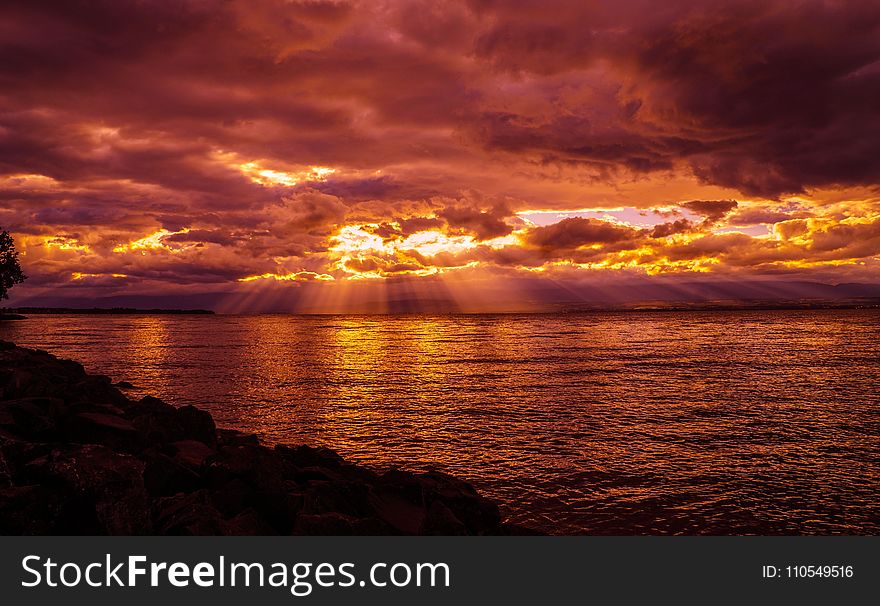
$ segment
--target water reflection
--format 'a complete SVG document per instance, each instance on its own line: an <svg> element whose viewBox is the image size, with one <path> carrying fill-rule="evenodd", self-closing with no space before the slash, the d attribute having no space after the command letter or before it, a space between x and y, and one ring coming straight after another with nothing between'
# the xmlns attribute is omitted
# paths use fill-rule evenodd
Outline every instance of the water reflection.
<svg viewBox="0 0 880 606"><path fill-rule="evenodd" d="M134 318L129 331L127 331L125 341L120 343L120 349L108 348L107 354L111 356L118 356L130 363L134 362L137 376L140 380L144 380L164 392L168 390L170 377L174 372L174 365L169 364L169 355L171 347L167 318L162 316L143 316Z"/></svg>
<svg viewBox="0 0 880 606"><path fill-rule="evenodd" d="M506 503L510 518L556 532L877 533L880 529L880 440L880 408L874 387L880 378L880 323L874 311L624 314L554 316L396 316L38 317L0 327L0 336L82 360L90 370L133 381L145 393L209 408L220 424L257 432L269 440L327 445L379 468L395 465L446 470L476 482L482 490Z"/></svg>

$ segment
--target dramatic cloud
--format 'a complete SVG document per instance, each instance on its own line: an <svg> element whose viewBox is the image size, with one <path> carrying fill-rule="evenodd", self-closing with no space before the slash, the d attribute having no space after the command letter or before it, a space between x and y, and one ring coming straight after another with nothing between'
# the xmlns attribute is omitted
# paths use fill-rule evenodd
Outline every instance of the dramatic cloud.
<svg viewBox="0 0 880 606"><path fill-rule="evenodd" d="M576 249L586 246L613 244L632 237L633 229L620 226L603 221L575 217L566 219L549 226L534 228L530 230L524 235L525 244L545 249Z"/></svg>
<svg viewBox="0 0 880 606"><path fill-rule="evenodd" d="M697 214L704 216L706 221L710 222L717 222L732 210L738 206L737 202L733 200L708 201L698 200L681 203L680 206Z"/></svg>
<svg viewBox="0 0 880 606"><path fill-rule="evenodd" d="M159 295L193 290L214 293L273 287L349 292L344 284L374 280L401 281L546 279L564 283L678 274L695 279L810 279L876 282L880 209L880 7L875 0L577 1L406 1L288 0L152 2L117 0L38 2L9 0L0 9L0 224L16 237L30 281L12 292L15 297Z"/></svg>

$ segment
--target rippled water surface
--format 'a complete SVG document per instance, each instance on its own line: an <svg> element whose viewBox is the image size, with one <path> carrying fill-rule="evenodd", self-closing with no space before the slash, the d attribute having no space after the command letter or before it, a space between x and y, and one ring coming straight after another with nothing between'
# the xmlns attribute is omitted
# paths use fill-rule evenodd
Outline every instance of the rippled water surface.
<svg viewBox="0 0 880 606"><path fill-rule="evenodd" d="M501 503L509 519L555 533L879 533L880 527L880 314L875 311L766 311L539 315L408 316L37 316L0 326L0 337L82 361L88 370L135 383L134 397L149 393L177 404L196 404L211 411L219 424L256 432L272 441L326 445L376 468L442 469L468 480Z"/></svg>

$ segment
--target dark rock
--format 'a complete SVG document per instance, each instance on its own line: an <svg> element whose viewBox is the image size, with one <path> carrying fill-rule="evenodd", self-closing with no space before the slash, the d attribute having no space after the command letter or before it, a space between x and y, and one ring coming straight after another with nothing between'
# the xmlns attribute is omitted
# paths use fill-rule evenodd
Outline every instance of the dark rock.
<svg viewBox="0 0 880 606"><path fill-rule="evenodd" d="M305 468L285 468L286 476L299 483L322 482L329 482L344 481L344 476L340 473L331 469L320 467L309 467Z"/></svg>
<svg viewBox="0 0 880 606"><path fill-rule="evenodd" d="M274 535L278 533L271 525L267 523L255 509L246 509L231 519L225 522L223 534L227 535L244 536L257 536Z"/></svg>
<svg viewBox="0 0 880 606"><path fill-rule="evenodd" d="M0 429L7 433L11 430L15 430L17 426L16 420L12 413L12 407L7 404L9 403L0 401Z"/></svg>
<svg viewBox="0 0 880 606"><path fill-rule="evenodd" d="M378 478L377 474L370 469L349 463L333 450L321 447L316 448L304 445L294 447L287 445L275 445L275 451L283 460L287 477L295 478L299 481L308 481L312 479L323 480L356 479L368 482L374 482Z"/></svg>
<svg viewBox="0 0 880 606"><path fill-rule="evenodd" d="M96 403L79 400L75 402L67 403L66 414L69 415L84 413L98 413L122 417L128 420L124 409L114 404L102 403Z"/></svg>
<svg viewBox="0 0 880 606"><path fill-rule="evenodd" d="M390 526L378 518L362 518L354 521L353 526L354 534L361 536L371 535L374 536L392 536L396 534L395 529Z"/></svg>
<svg viewBox="0 0 880 606"><path fill-rule="evenodd" d="M61 496L58 492L46 486L34 485L12 486L0 488L0 535L43 535L56 534L64 530L59 528L62 507Z"/></svg>
<svg viewBox="0 0 880 606"><path fill-rule="evenodd" d="M398 495L402 498L416 504L424 503L423 484L419 476L410 472L403 471L395 469L391 469L380 476L378 484L378 488L385 492L392 492Z"/></svg>
<svg viewBox="0 0 880 606"><path fill-rule="evenodd" d="M425 522L427 512L422 501L413 501L407 498L403 494L378 487L372 495L372 502L377 517L401 534L419 534Z"/></svg>
<svg viewBox="0 0 880 606"><path fill-rule="evenodd" d="M198 473L182 464L171 457L155 449L152 449L143 453L140 458L146 462L143 477L145 488L151 496L168 496L183 492L191 492L204 487L204 481Z"/></svg>
<svg viewBox="0 0 880 606"><path fill-rule="evenodd" d="M52 441L57 439L58 428L57 419L63 413L64 403L62 399L47 397L29 397L15 400L0 401L0 426L30 439Z"/></svg>
<svg viewBox="0 0 880 606"><path fill-rule="evenodd" d="M145 443L152 444L168 443L185 439L184 430L178 418L175 408L157 399L147 396L126 412L126 416L130 419Z"/></svg>
<svg viewBox="0 0 880 606"><path fill-rule="evenodd" d="M370 497L370 491L368 486L360 483L343 481L319 481L311 482L305 490L303 496L303 513L317 513L334 512L346 514L356 518L373 516L374 512Z"/></svg>
<svg viewBox="0 0 880 606"><path fill-rule="evenodd" d="M343 458L334 451L324 447L315 448L305 445L296 446L282 445L276 445L274 450L287 462L292 465L299 468L308 467L313 467L336 468L341 467L345 462Z"/></svg>
<svg viewBox="0 0 880 606"><path fill-rule="evenodd" d="M378 478L376 482L371 484L370 503L376 517L395 530L396 534L418 534L423 525L426 515L424 497L421 483L415 474L394 470L390 470Z"/></svg>
<svg viewBox="0 0 880 606"><path fill-rule="evenodd" d="M301 513L297 518L293 534L304 535L333 536L349 536L355 534L355 524L357 520L350 516L343 514L330 512L332 513L313 514Z"/></svg>
<svg viewBox="0 0 880 606"><path fill-rule="evenodd" d="M93 513L102 534L123 535L152 534L149 512L150 508L148 496L143 481L144 463L129 455L117 453L101 445L71 445L54 449L47 455L31 461L26 465L26 474L35 483L47 486L54 486L63 492L71 494L89 513Z"/></svg>
<svg viewBox="0 0 880 606"><path fill-rule="evenodd" d="M14 437L0 429L0 450L13 485L20 485L28 483L27 479L22 475L22 471L29 462L37 458L47 455L56 446L52 443L32 442L18 437Z"/></svg>
<svg viewBox="0 0 880 606"><path fill-rule="evenodd" d="M429 535L452 536L462 536L468 534L468 529L455 515L449 508L440 501L434 500L428 509L427 514L420 532L422 534Z"/></svg>
<svg viewBox="0 0 880 606"><path fill-rule="evenodd" d="M140 400L126 407L125 416L130 419L144 440L150 443L167 443L193 439L214 448L218 442L212 417L206 412L191 406L176 408L154 397L146 396Z"/></svg>
<svg viewBox="0 0 880 606"><path fill-rule="evenodd" d="M218 510L211 504L209 493L205 490L201 490L187 494L182 493L174 496L159 499L155 508L155 523L157 532L162 535L224 535L226 530L225 520Z"/></svg>
<svg viewBox="0 0 880 606"><path fill-rule="evenodd" d="M297 518L293 534L298 535L326 536L377 535L391 535L395 534L393 529L389 527L380 520L373 518L356 518L343 514L336 513L314 514L301 513Z"/></svg>
<svg viewBox="0 0 880 606"><path fill-rule="evenodd" d="M456 517L466 526L470 534L487 534L496 532L501 522L500 513L497 504L479 495L472 485L452 476L438 472L431 472L420 476L426 491L426 501L429 506L437 499L453 512Z"/></svg>
<svg viewBox="0 0 880 606"><path fill-rule="evenodd" d="M161 534L170 535L272 535L277 534L277 530L265 520L255 508L246 507L227 517L216 507L213 494L205 489L188 494L180 494L159 500L155 510L156 526Z"/></svg>
<svg viewBox="0 0 880 606"><path fill-rule="evenodd" d="M148 414L168 415L175 416L176 408L158 398L151 396L145 396L135 402L131 402L126 408L127 413L130 418Z"/></svg>
<svg viewBox="0 0 880 606"><path fill-rule="evenodd" d="M174 459L179 463L189 468L200 468L208 458L215 455L216 451L201 441L191 440L184 440L175 442L170 445L174 452Z"/></svg>
<svg viewBox="0 0 880 606"><path fill-rule="evenodd" d="M426 514L426 504L423 484L419 476L409 472L392 469L383 474L373 488L373 496L376 507L381 517L394 527L407 534L415 534L422 525Z"/></svg>
<svg viewBox="0 0 880 606"><path fill-rule="evenodd" d="M12 470L7 462L5 454L1 448L0 451L0 488L4 488L12 486L13 476Z"/></svg>
<svg viewBox="0 0 880 606"><path fill-rule="evenodd" d="M255 492L256 492L253 486L243 480L235 478L224 485L215 488L210 491L211 503L217 509L227 518L236 515L248 507L253 503Z"/></svg>
<svg viewBox="0 0 880 606"><path fill-rule="evenodd" d="M178 420L183 430L183 435L185 439L196 440L215 448L217 444L216 428L212 416L207 412L191 406L184 406L176 410Z"/></svg>
<svg viewBox="0 0 880 606"><path fill-rule="evenodd" d="M68 397L72 401L84 401L93 404L99 404L124 405L128 402L124 395L115 388L108 377L101 375L88 375L73 386L72 391L73 397Z"/></svg>
<svg viewBox="0 0 880 606"><path fill-rule="evenodd" d="M224 484L234 478L238 478L244 480L257 489L272 492L280 490L284 485L284 470L282 462L278 457L274 456L271 450L260 446L251 446L242 445L221 448L216 455L206 462L205 473L211 484L215 486Z"/></svg>
<svg viewBox="0 0 880 606"><path fill-rule="evenodd" d="M297 493L293 487L288 487L288 489L276 492L254 491L249 494L247 501L274 530L273 534L290 534L294 528L297 516L304 508L304 495Z"/></svg>
<svg viewBox="0 0 880 606"><path fill-rule="evenodd" d="M70 416L65 424L65 434L68 440L72 442L90 444L99 444L125 452L137 452L141 446L141 440L140 435L131 421L117 415L94 412L85 412Z"/></svg>
<svg viewBox="0 0 880 606"><path fill-rule="evenodd" d="M254 434L250 434L235 430L219 428L217 430L217 438L219 446L260 446L259 438Z"/></svg>
<svg viewBox="0 0 880 606"><path fill-rule="evenodd" d="M135 387L132 383L124 380L122 380L115 383L114 382L114 386L120 389L134 389Z"/></svg>

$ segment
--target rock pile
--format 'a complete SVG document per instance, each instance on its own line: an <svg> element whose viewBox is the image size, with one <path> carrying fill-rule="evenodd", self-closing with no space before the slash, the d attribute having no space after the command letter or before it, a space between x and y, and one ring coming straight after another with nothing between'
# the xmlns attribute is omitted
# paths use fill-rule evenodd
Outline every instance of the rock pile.
<svg viewBox="0 0 880 606"><path fill-rule="evenodd" d="M0 340L0 534L220 535L289 534L328 535L364 534L379 535L439 534L444 535L510 534L525 531L502 523L497 505L479 495L470 484L441 473L416 474L395 470L380 474L348 462L329 449L300 446L265 446L253 435L216 428L211 414L191 406L178 408L150 396L132 402L104 376L88 375L80 364Z"/></svg>

